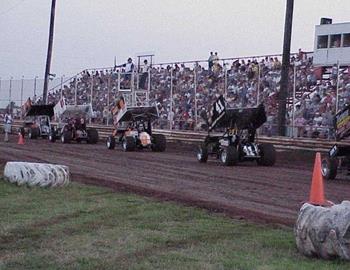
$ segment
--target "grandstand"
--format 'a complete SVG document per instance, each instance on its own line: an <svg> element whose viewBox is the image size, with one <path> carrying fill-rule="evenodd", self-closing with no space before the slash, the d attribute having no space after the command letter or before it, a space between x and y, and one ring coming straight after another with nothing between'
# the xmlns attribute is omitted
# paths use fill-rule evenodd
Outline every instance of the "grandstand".
<svg viewBox="0 0 350 270"><path fill-rule="evenodd" d="M222 59L214 63L213 67L209 71L207 61L192 61L176 63L153 64L148 70L148 74L144 87L140 89L140 78L142 74L137 67L128 77L123 67L85 70L61 83L56 80L57 85L51 88L48 97L49 103L56 103L63 96L68 104L86 104L92 102L94 113L93 122L100 124L112 124L113 120L110 111L117 96L124 95L129 102L135 105L140 105L146 102L157 105L161 117L157 124L159 128L181 130L199 130L201 122L201 113L218 95L223 94L227 95L230 106L235 108L255 106L259 103L264 102L267 110L268 120L261 132L267 135L276 135L277 103L276 97L278 93L281 68L281 55L247 57ZM320 74L318 68L313 65L313 53L300 52L291 55L290 80L288 106L288 136L301 136L327 138L332 139L332 116L336 109L342 107L344 103L349 102L350 94L350 80L347 68L334 66ZM293 108L293 89L295 93L294 106ZM41 102L40 96L36 101Z"/></svg>
<svg viewBox="0 0 350 270"><path fill-rule="evenodd" d="M100 124L111 124L113 120L109 110L114 104L116 97L122 94L134 105L140 105L145 102L157 105L161 117L157 124L159 128L181 130L199 130L201 121L200 114L220 94L227 95L230 107L240 108L255 106L259 103L264 102L267 110L268 120L262 131L265 135L276 135L277 109L277 102L276 98L278 93L281 68L281 62L280 55L222 59L215 62L212 68L208 69L207 61L194 61L179 63L153 64L148 71L146 89L141 89L139 84L141 73L136 69L128 77L123 67L85 70L65 82L54 87L49 91L48 102L57 103L62 96L68 104L86 104L92 102L94 113L93 122ZM348 69L334 67L330 76L323 78L313 64L313 54L300 51L291 57L290 80L288 106L288 135L327 138L332 138L332 116L336 109L338 102L338 107L349 101L350 87ZM293 106L293 88L295 92L294 107Z"/></svg>

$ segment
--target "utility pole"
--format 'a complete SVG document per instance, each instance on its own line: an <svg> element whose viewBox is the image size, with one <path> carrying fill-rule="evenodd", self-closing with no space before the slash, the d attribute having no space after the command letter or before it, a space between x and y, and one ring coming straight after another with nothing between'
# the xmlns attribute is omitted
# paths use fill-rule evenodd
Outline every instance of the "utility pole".
<svg viewBox="0 0 350 270"><path fill-rule="evenodd" d="M291 40L292 28L293 12L294 0L286 0L286 12L285 19L284 36L283 49L282 66L281 73L280 90L278 94L278 134L281 136L285 136L286 114L286 104L288 92L289 73L290 61L290 54Z"/></svg>
<svg viewBox="0 0 350 270"><path fill-rule="evenodd" d="M48 48L47 55L46 66L44 80L43 99L44 104L48 103L47 102L47 99L48 85L50 73L51 60L52 52L53 39L54 29L55 9L56 4L56 0L52 0L51 11L50 23L49 34Z"/></svg>

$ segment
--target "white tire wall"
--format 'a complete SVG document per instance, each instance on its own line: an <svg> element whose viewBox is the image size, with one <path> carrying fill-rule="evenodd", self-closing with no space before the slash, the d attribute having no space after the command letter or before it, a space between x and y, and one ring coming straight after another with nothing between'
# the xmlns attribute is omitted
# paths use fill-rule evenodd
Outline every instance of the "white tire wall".
<svg viewBox="0 0 350 270"><path fill-rule="evenodd" d="M67 166L42 163L15 162L7 162L4 171L4 179L12 183L19 185L37 186L44 187L49 187L62 186L66 185L70 182L70 178L69 169Z"/></svg>
<svg viewBox="0 0 350 270"><path fill-rule="evenodd" d="M331 259L337 257L347 260L350 260L350 201L343 201L342 203L331 207L326 207L316 206L306 203L301 207L294 230L298 251L307 256L314 256L326 259Z"/></svg>

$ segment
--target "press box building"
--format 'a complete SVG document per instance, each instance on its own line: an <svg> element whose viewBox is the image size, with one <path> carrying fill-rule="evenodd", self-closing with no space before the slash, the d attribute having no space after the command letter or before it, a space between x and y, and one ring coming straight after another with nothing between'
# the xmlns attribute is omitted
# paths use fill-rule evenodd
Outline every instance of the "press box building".
<svg viewBox="0 0 350 270"><path fill-rule="evenodd" d="M314 45L313 62L314 66L328 67L338 63L339 60L339 66L350 66L350 22L341 23L337 23L333 24L332 19L322 18L321 20L321 24L315 26L315 36Z"/></svg>

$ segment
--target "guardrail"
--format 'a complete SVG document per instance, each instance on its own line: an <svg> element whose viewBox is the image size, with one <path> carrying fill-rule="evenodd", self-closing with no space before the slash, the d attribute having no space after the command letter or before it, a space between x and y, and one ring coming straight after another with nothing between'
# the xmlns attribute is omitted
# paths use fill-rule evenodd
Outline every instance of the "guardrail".
<svg viewBox="0 0 350 270"><path fill-rule="evenodd" d="M329 151L336 142L332 141L321 139L299 138L280 137L278 136L271 137L263 136L258 136L257 139L260 142L270 143L274 144L277 149L303 150L312 151L317 151L324 152ZM204 140L206 133L202 132L182 131L167 130L155 129L153 132L157 134L161 134L166 135L167 141L174 142L190 143L194 144L198 144ZM93 127L97 129L99 133L100 140L105 140L112 132L113 128L112 126L90 125L88 127ZM23 125L23 122L17 121L12 125L12 130L15 131ZM337 143L341 145L350 145L350 141L337 142ZM0 127L4 126L1 122Z"/></svg>

